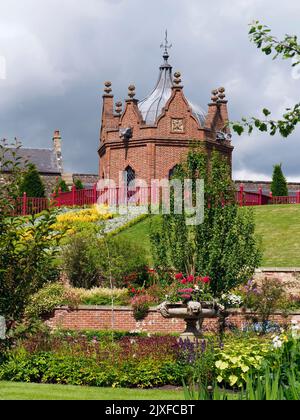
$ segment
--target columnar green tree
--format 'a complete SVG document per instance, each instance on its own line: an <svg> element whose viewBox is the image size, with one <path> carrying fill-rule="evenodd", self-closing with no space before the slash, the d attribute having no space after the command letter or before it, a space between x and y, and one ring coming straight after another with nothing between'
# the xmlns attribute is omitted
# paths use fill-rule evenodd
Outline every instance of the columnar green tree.
<svg viewBox="0 0 300 420"><path fill-rule="evenodd" d="M236 203L234 186L231 179L231 171L227 160L222 157L217 151L213 153L209 163L206 154L198 150L193 150L189 153L186 163L179 166L175 177L182 179L192 179L195 185L196 179L203 179L205 183L204 223L195 226L188 226L188 215L184 214L180 215L172 214L163 216L159 228L153 228L151 235L152 248L155 266L162 278L172 280L173 276L168 273L180 272L193 275L209 276L211 280L211 288L216 297L246 282L251 278L261 259L261 253L258 241L255 235L255 228L253 210L245 208L240 209Z"/></svg>
<svg viewBox="0 0 300 420"><path fill-rule="evenodd" d="M83 190L84 188L82 181L79 179L77 181L76 179L74 186L75 184L76 190Z"/></svg>
<svg viewBox="0 0 300 420"><path fill-rule="evenodd" d="M44 198L45 196L45 187L42 180L40 175L36 168L34 164L29 164L28 168L24 175L23 176L20 186L20 193L21 197L26 191L27 196L29 197Z"/></svg>
<svg viewBox="0 0 300 420"><path fill-rule="evenodd" d="M279 164L274 166L273 176L272 179L271 190L274 197L277 197L288 196L288 190L287 181L283 173L281 164Z"/></svg>

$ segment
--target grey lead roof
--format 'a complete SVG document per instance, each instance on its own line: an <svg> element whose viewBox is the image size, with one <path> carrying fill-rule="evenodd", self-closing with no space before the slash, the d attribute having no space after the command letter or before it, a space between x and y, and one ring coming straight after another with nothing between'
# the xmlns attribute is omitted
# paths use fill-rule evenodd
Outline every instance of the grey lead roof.
<svg viewBox="0 0 300 420"><path fill-rule="evenodd" d="M40 173L49 174L60 174L61 172L55 151L52 149L40 149L20 148L17 152L17 156L21 158L25 161L26 159L30 163L34 164Z"/></svg>
<svg viewBox="0 0 300 420"><path fill-rule="evenodd" d="M153 125L161 114L163 109L172 95L173 80L172 71L172 66L168 62L169 55L166 51L163 57L164 57L164 64L160 68L160 72L159 76L158 81L154 89L150 94L150 95L143 100L139 102L138 106L144 120L147 125ZM195 105L188 101L194 115L200 123L200 126L203 126L205 122L206 116L205 112L199 107Z"/></svg>

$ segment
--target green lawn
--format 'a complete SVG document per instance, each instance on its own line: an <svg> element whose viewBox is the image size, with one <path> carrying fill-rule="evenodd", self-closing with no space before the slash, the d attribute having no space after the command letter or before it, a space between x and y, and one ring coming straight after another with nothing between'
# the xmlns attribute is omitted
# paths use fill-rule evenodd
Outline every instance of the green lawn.
<svg viewBox="0 0 300 420"><path fill-rule="evenodd" d="M262 237L264 254L263 266L268 267L300 267L300 205L275 205L273 206L261 206L255 208L256 229L258 234Z"/></svg>
<svg viewBox="0 0 300 420"><path fill-rule="evenodd" d="M53 385L31 384L8 382L0 382L0 400L112 400L184 400L184 395L183 391L175 390L147 390L125 389L101 388Z"/></svg>
<svg viewBox="0 0 300 420"><path fill-rule="evenodd" d="M273 206L262 206L254 208L256 224L256 232L262 239L264 255L262 266L267 267L300 267L300 205L275 205ZM149 236L151 220L157 224L157 216L152 218L148 218L134 226L121 233L122 236L140 243L145 249L148 255L150 265L152 261L150 247L150 240Z"/></svg>

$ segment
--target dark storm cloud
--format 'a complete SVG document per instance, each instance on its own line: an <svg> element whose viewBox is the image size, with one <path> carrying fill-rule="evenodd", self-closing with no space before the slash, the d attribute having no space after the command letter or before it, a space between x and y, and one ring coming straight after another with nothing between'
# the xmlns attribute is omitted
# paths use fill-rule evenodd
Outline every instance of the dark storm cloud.
<svg viewBox="0 0 300 420"><path fill-rule="evenodd" d="M7 78L0 81L0 137L12 138L16 136L23 140L24 145L32 147L49 147L54 129L60 128L64 142L63 149L66 170L80 172L97 172L97 152L100 124L102 86L105 80L112 80L115 100L126 98L128 84L134 82L137 88L137 96L140 100L154 87L161 59L159 46L164 36L164 29L168 27L170 40L173 44L170 61L174 67L182 72L186 95L193 102L206 108L212 88L224 85L227 89L231 119L238 119L242 116L257 114L262 107L269 106L279 115L284 108L299 100L300 74L292 74L289 62L274 62L260 53L248 40L248 23L257 18L269 24L280 37L286 32L295 33L299 32L300 5L297 0L288 0L283 3L266 0L152 0L90 0L86 1L60 0L29 0L5 2L2 0L0 20L0 56L5 57ZM299 156L300 137L298 131L288 140L258 136L235 138L234 172L236 177L265 178L271 174L273 163L282 162L290 179L300 179Z"/></svg>

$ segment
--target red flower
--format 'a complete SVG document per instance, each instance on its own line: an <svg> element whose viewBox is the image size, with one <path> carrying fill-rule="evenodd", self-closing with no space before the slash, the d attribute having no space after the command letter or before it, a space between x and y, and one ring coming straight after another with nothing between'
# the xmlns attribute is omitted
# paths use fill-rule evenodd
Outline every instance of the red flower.
<svg viewBox="0 0 300 420"><path fill-rule="evenodd" d="M189 283L193 283L195 279L195 277L191 275L187 278L187 282Z"/></svg>
<svg viewBox="0 0 300 420"><path fill-rule="evenodd" d="M186 285L188 281L187 280L187 279L183 279L181 282L181 284L185 285L185 283Z"/></svg>
<svg viewBox="0 0 300 420"><path fill-rule="evenodd" d="M175 275L175 279L179 280L183 279L183 274L181 273L179 273Z"/></svg>
<svg viewBox="0 0 300 420"><path fill-rule="evenodd" d="M202 283L207 284L209 284L211 280L210 277L204 277L201 279Z"/></svg>

